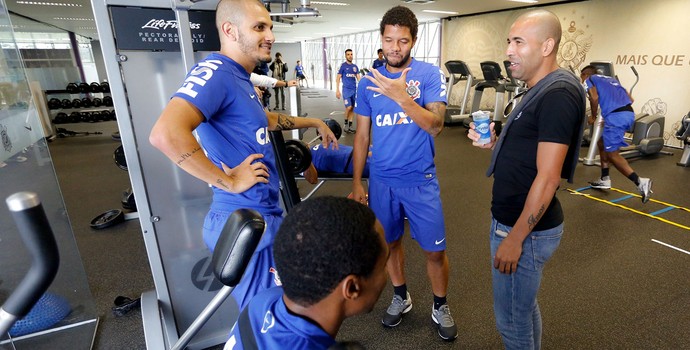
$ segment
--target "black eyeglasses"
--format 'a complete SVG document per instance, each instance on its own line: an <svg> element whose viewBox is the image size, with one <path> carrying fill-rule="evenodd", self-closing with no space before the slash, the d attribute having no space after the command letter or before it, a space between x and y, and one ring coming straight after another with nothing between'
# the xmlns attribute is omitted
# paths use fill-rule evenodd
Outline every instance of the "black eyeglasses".
<svg viewBox="0 0 690 350"><path fill-rule="evenodd" d="M508 101L508 102L503 112L504 117L507 118L520 101L523 96L527 93L528 89L527 89L520 92Z"/></svg>

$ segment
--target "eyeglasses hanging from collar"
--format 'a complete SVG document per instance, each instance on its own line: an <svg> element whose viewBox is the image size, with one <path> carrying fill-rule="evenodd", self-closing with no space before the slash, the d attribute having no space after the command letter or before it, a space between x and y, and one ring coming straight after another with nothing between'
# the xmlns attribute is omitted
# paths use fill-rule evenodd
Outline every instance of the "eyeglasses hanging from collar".
<svg viewBox="0 0 690 350"><path fill-rule="evenodd" d="M515 107L520 101L522 97L526 94L529 89L525 89L520 92L508 101L508 102L503 112L504 117L507 118Z"/></svg>

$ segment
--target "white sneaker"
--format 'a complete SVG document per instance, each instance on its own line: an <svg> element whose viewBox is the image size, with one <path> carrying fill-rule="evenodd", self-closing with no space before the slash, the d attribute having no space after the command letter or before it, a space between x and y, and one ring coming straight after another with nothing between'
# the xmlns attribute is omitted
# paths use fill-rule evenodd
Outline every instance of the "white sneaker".
<svg viewBox="0 0 690 350"><path fill-rule="evenodd" d="M651 193L653 193L652 188L652 180L649 178L640 178L639 181L638 190L639 190L642 197L642 201L643 203L647 203L649 201Z"/></svg>
<svg viewBox="0 0 690 350"><path fill-rule="evenodd" d="M610 189L611 187L611 182L610 177L606 176L607 177L600 178L589 182L592 188L601 189Z"/></svg>

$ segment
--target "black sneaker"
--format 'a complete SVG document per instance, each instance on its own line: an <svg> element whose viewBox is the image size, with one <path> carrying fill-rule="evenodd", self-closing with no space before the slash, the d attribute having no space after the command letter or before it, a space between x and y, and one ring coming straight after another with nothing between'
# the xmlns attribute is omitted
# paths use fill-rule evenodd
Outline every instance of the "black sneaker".
<svg viewBox="0 0 690 350"><path fill-rule="evenodd" d="M449 307L447 304L441 306L437 311L432 305L432 320L437 324L438 332L439 336L444 340L451 341L457 338L458 334L456 325L451 315Z"/></svg>
<svg viewBox="0 0 690 350"><path fill-rule="evenodd" d="M389 327L393 327L397 326L401 322L403 314L407 313L412 309L412 305L411 298L408 292L404 301L399 295L394 295L391 303L387 309L382 319L382 325Z"/></svg>

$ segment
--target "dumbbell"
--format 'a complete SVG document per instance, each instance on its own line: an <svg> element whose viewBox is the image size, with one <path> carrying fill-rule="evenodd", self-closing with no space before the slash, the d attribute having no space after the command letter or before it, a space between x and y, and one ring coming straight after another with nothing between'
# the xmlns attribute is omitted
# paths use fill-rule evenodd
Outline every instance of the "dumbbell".
<svg viewBox="0 0 690 350"><path fill-rule="evenodd" d="M70 113L69 118L69 123L77 123L81 121L82 113L80 112L75 111L75 112Z"/></svg>
<svg viewBox="0 0 690 350"><path fill-rule="evenodd" d="M82 107L82 104L81 99L77 98L75 99L73 99L71 104L72 106L72 108L78 108Z"/></svg>
<svg viewBox="0 0 690 350"><path fill-rule="evenodd" d="M61 102L61 108L66 109L68 109L73 107L72 102L71 100L67 99L63 99Z"/></svg>
<svg viewBox="0 0 690 350"><path fill-rule="evenodd" d="M78 85L78 89L80 93L87 93L90 91L90 87L89 84L83 82L79 84Z"/></svg>
<svg viewBox="0 0 690 350"><path fill-rule="evenodd" d="M79 93L79 88L77 84L75 83L70 83L66 86L66 90L70 93L74 94Z"/></svg>
<svg viewBox="0 0 690 350"><path fill-rule="evenodd" d="M102 91L100 84L97 82L93 82L89 85L89 89L91 93L97 93Z"/></svg>
<svg viewBox="0 0 690 350"><path fill-rule="evenodd" d="M63 112L59 112L55 117L53 120L53 123L57 124L61 124L69 122L69 118L67 114Z"/></svg>
<svg viewBox="0 0 690 350"><path fill-rule="evenodd" d="M61 107L61 102L59 99L55 98L51 98L48 102L47 104L49 109L53 110L56 109L60 109Z"/></svg>
<svg viewBox="0 0 690 350"><path fill-rule="evenodd" d="M112 107L113 105L113 101L111 96L104 96L102 100L104 106L108 107Z"/></svg>
<svg viewBox="0 0 690 350"><path fill-rule="evenodd" d="M103 103L102 99L100 98L94 98L92 101L94 107L100 107Z"/></svg>
<svg viewBox="0 0 690 350"><path fill-rule="evenodd" d="M111 119L111 115L110 111L104 110L102 111L100 111L100 119L104 121L112 120Z"/></svg>
<svg viewBox="0 0 690 350"><path fill-rule="evenodd" d="M93 106L92 100L89 98L85 97L81 99L82 106L85 108L88 108Z"/></svg>
<svg viewBox="0 0 690 350"><path fill-rule="evenodd" d="M101 92L107 93L111 92L110 91L109 83L106 81L100 83Z"/></svg>
<svg viewBox="0 0 690 350"><path fill-rule="evenodd" d="M303 172L307 170L311 164L312 158L311 151L308 145L302 141L298 140L289 140L285 142L285 146L288 159L288 164L293 173L294 174L298 174Z"/></svg>

